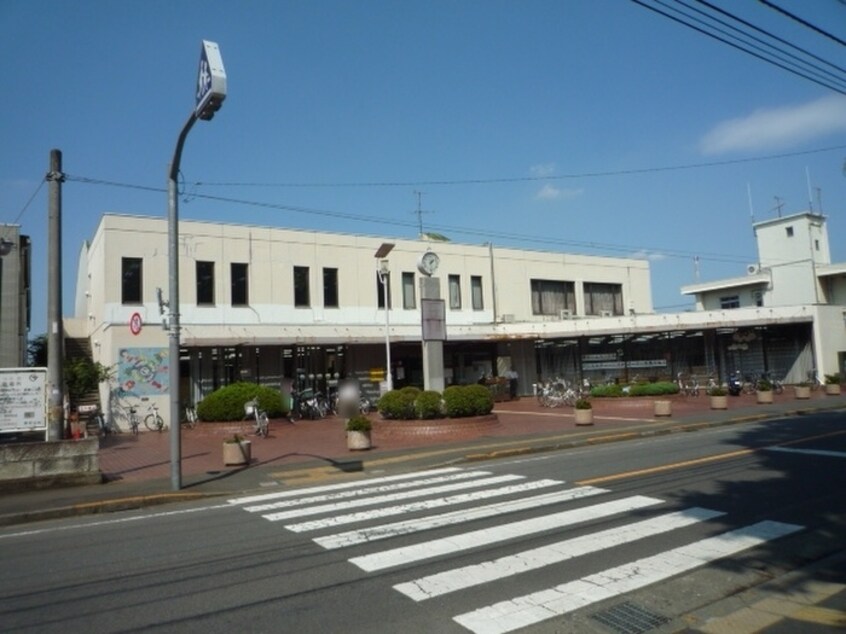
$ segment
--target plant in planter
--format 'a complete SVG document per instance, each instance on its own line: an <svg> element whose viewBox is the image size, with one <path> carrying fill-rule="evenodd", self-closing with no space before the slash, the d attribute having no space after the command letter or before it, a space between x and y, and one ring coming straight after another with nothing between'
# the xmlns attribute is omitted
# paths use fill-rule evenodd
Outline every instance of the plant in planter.
<svg viewBox="0 0 846 634"><path fill-rule="evenodd" d="M585 398L579 398L574 405L574 417L576 425L593 425L592 405L591 401Z"/></svg>
<svg viewBox="0 0 846 634"><path fill-rule="evenodd" d="M246 465L250 463L251 459L251 442L236 434L231 438L224 440L223 445L223 460L225 465Z"/></svg>
<svg viewBox="0 0 846 634"><path fill-rule="evenodd" d="M351 417L347 422L345 427L347 434L347 439L348 449L353 450L361 450L370 449L372 445L371 440L372 423L368 417L358 414Z"/></svg>
<svg viewBox="0 0 846 634"><path fill-rule="evenodd" d="M811 384L808 382L800 382L794 386L795 398L798 399L809 399L811 391Z"/></svg>
<svg viewBox="0 0 846 634"><path fill-rule="evenodd" d="M757 401L759 404L766 403L773 403L773 386L771 382L765 379L759 379L756 385Z"/></svg>
<svg viewBox="0 0 846 634"><path fill-rule="evenodd" d="M727 409L728 401L727 397L728 393L726 389L721 386L713 386L708 391L710 402L710 409Z"/></svg>
<svg viewBox="0 0 846 634"><path fill-rule="evenodd" d="M837 395L841 393L841 376L838 372L833 374L825 374L825 390L826 394L831 395Z"/></svg>

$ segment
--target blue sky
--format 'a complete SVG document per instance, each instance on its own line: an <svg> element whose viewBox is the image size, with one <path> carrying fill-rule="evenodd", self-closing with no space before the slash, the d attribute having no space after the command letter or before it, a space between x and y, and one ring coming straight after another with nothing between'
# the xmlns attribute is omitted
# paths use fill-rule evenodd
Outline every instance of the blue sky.
<svg viewBox="0 0 846 634"><path fill-rule="evenodd" d="M827 214L833 261L846 261L846 96L725 45L628 0L229 1L81 1L0 0L0 74L6 84L0 110L0 223L18 224L34 241L32 336L46 331L47 185L41 186L53 147L63 152L63 296L66 314L71 314L79 250L105 211L167 216L167 171L179 132L192 109L201 39L218 42L229 79L227 101L212 121L196 123L183 153L181 218L210 220L410 238L418 235L417 192L422 192L423 227L462 242L651 259L654 306L661 311L692 308L678 288L695 281L695 256L701 281L741 275L756 256L751 221L775 217L776 196L787 214L808 209L810 189L815 210ZM713 4L845 68L844 47L753 0L711 0ZM839 0L774 0L777 4L841 39L846 39L846 5Z"/></svg>

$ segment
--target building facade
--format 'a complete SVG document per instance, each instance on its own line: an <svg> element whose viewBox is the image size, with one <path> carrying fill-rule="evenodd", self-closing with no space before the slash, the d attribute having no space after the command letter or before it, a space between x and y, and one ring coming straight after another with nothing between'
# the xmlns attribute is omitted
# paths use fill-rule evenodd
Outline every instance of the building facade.
<svg viewBox="0 0 846 634"><path fill-rule="evenodd" d="M679 372L726 376L731 370L772 370L780 376L796 377L814 367L833 372L838 368L838 352L846 349L842 306L812 302L714 307L707 284L683 292L697 294L698 311L657 315L652 308L649 263L643 259L599 257L498 247L181 220L179 232L180 366L182 402L195 403L220 386L244 379L283 389L309 387L330 391L339 378L355 377L370 396L378 396L389 370L395 387L423 384L420 256L435 251L441 262L432 279L445 307L444 384L473 383L481 377L517 371L521 394L531 394L536 383L554 377L597 382L676 377ZM106 214L80 252L75 317L66 319L67 335L89 339L94 360L114 368L114 381L101 391L106 411L119 414L128 399L158 398L161 412L168 411L168 307L159 299L169 297L166 219ZM828 263L824 223L819 238L824 253L812 265L821 280L821 297L840 298L844 278ZM766 249L761 249L762 269L755 272L751 290L768 290L760 281ZM759 244L777 231L761 226ZM393 245L385 259L375 257L385 243ZM385 366L390 348L391 369Z"/></svg>
<svg viewBox="0 0 846 634"><path fill-rule="evenodd" d="M20 234L19 225L0 225L0 368L25 367L27 364L27 344L30 325L31 305L31 246L29 237Z"/></svg>

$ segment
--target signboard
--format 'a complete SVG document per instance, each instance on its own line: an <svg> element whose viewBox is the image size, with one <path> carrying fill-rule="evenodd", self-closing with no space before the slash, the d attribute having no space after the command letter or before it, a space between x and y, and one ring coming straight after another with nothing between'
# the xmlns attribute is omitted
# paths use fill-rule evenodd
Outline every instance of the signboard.
<svg viewBox="0 0 846 634"><path fill-rule="evenodd" d="M198 118L209 121L219 109L226 96L226 75L218 44L203 39L198 74L195 113Z"/></svg>
<svg viewBox="0 0 846 634"><path fill-rule="evenodd" d="M129 323L130 330L133 335L137 335L141 333L142 327L142 320L141 315L136 311L131 317Z"/></svg>
<svg viewBox="0 0 846 634"><path fill-rule="evenodd" d="M422 337L424 341L446 341L445 313L445 304L444 300L436 299L421 299L422 333Z"/></svg>
<svg viewBox="0 0 846 634"><path fill-rule="evenodd" d="M0 433L39 431L47 432L47 368L9 368L0 370Z"/></svg>

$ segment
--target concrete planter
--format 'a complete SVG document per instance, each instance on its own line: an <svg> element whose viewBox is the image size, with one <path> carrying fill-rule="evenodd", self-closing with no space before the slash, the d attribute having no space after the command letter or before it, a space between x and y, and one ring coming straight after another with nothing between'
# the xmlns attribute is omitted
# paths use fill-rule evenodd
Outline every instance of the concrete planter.
<svg viewBox="0 0 846 634"><path fill-rule="evenodd" d="M801 400L810 399L811 390L810 386L802 385L800 386L795 386L794 390L795 392L795 398Z"/></svg>
<svg viewBox="0 0 846 634"><path fill-rule="evenodd" d="M582 426L593 425L593 414L592 409L574 409L574 414L575 424L578 426Z"/></svg>
<svg viewBox="0 0 846 634"><path fill-rule="evenodd" d="M654 403L654 415L657 417L668 417L672 415L672 402L668 400L655 400Z"/></svg>
<svg viewBox="0 0 846 634"><path fill-rule="evenodd" d="M250 463L251 459L251 441L247 440L239 441L225 441L223 444L223 459L224 465L246 465Z"/></svg>
<svg viewBox="0 0 846 634"><path fill-rule="evenodd" d="M371 431L347 431L347 445L349 450L367 450L372 447L371 436Z"/></svg>
<svg viewBox="0 0 846 634"><path fill-rule="evenodd" d="M763 391L756 391L757 401L758 404L773 404L773 394L774 394L772 390L767 390Z"/></svg>
<svg viewBox="0 0 846 634"><path fill-rule="evenodd" d="M823 387L825 387L825 393L828 395L841 395L841 388L840 384L827 384Z"/></svg>
<svg viewBox="0 0 846 634"><path fill-rule="evenodd" d="M727 395L710 395L710 408L716 410L723 410L727 409L728 403L728 399Z"/></svg>

